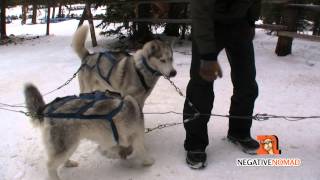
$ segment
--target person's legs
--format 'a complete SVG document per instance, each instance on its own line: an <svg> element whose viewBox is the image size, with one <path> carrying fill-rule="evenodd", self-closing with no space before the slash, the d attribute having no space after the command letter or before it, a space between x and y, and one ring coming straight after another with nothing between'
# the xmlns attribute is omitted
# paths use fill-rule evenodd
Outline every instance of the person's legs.
<svg viewBox="0 0 320 180"><path fill-rule="evenodd" d="M254 55L254 49L252 41L254 31L248 26L244 25L237 32L230 36L232 39L228 44L226 48L226 52L228 57L231 68L231 77L234 88L233 91L233 95L231 99L231 102L229 114L236 116L252 116L253 111L254 107L254 102L258 95L258 86L255 78L256 76L255 60ZM245 119L235 118L229 118L229 128L228 135L234 137L242 139L249 138L251 137L250 131L252 123L252 118Z"/></svg>
<svg viewBox="0 0 320 180"><path fill-rule="evenodd" d="M202 114L210 114L213 106L214 97L213 86L213 82L208 82L202 79L199 75L200 57L196 45L193 41L192 50L192 60L190 74L190 80L187 87L186 95L187 97L197 109ZM194 150L198 150L205 151L206 146L209 144L208 137L207 128L207 124L210 118L210 115L202 115L197 118L191 121L184 123L184 125L186 132L186 137L184 145L186 151ZM183 119L192 118L196 112L192 108L186 99L185 102L183 112L184 114Z"/></svg>
<svg viewBox="0 0 320 180"><path fill-rule="evenodd" d="M187 157L186 159L187 163L191 168L198 169L204 168L206 164L206 155L205 150L209 143L208 134L207 124L210 118L211 111L213 107L214 97L213 82L208 82L202 79L199 74L200 64L200 60L201 60L198 49L197 45L193 40L192 49L192 60L190 72L190 80L188 84L186 94L187 98L185 102L183 112L184 114L183 118L184 120L188 119L193 118L196 112L189 104L188 100L190 100L194 106L202 115L184 123L184 127L186 131L186 138L184 144L185 149L187 152ZM224 45L223 36L224 32L217 24L215 34L216 32L216 44L217 52L219 52L223 49Z"/></svg>

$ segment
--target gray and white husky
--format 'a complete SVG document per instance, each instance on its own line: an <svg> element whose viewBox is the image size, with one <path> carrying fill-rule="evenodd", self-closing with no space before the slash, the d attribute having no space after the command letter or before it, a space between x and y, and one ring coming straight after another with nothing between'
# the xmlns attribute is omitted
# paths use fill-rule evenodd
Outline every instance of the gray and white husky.
<svg viewBox="0 0 320 180"><path fill-rule="evenodd" d="M47 165L48 174L50 180L59 180L59 178L57 170L59 166L63 164L67 167L72 167L77 166L76 162L69 160L70 156L74 153L82 139L89 139L99 144L98 150L105 156L109 158L118 158L125 159L130 158L138 160L143 165L148 166L154 164L154 159L149 156L145 148L144 139L144 123L142 111L135 99L130 96L126 96L123 98L117 98L95 99L89 102L88 99L71 98L70 100L62 102L58 99L46 105L38 89L30 84L25 86L25 98L28 111L33 115L31 120L33 124L41 129L45 148L48 156ZM118 108L117 113L112 116L112 122L116 130L117 137L110 122L103 118L87 119L79 116L71 117L57 117L58 115L70 113L81 109L82 113L82 117L91 117L104 116L104 114L112 112L116 108ZM88 108L83 111L82 107L84 106ZM91 106L87 106L88 102Z"/></svg>
<svg viewBox="0 0 320 180"><path fill-rule="evenodd" d="M160 76L174 77L177 73L173 66L173 52L171 47L166 43L159 40L154 40L147 43L139 50L132 55L119 52L114 52L96 53L90 54L85 47L85 41L87 36L88 26L80 26L74 35L72 44L75 51L82 61L82 67L78 75L81 93L90 92L97 90L103 91L107 90L116 91L124 95L130 95L134 97L142 108L146 99L150 94Z"/></svg>

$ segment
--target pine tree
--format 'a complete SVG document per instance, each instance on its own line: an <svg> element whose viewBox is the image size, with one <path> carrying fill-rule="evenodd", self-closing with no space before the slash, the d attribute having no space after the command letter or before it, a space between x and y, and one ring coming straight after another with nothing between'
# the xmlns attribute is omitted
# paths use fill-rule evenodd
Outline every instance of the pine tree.
<svg viewBox="0 0 320 180"><path fill-rule="evenodd" d="M0 11L1 9L0 16L0 35L1 39L3 39L7 37L6 30L6 10L8 2L8 0L1 0L0 3Z"/></svg>

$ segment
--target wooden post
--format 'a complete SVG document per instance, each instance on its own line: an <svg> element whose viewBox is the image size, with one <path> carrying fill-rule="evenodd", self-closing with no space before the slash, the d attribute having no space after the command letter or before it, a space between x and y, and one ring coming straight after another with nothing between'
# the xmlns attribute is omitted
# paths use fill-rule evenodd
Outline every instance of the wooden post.
<svg viewBox="0 0 320 180"><path fill-rule="evenodd" d="M86 5L81 16L78 26L79 27L83 24L85 19L86 19L87 15L86 16L87 12L87 7Z"/></svg>
<svg viewBox="0 0 320 180"><path fill-rule="evenodd" d="M283 14L283 25L286 25L288 29L286 29L290 32L297 32L297 28L298 12L299 12L297 8L286 6ZM275 52L278 56L284 56L288 55L292 53L292 45L293 39L294 38L290 37L279 36ZM293 0L291 0L287 3L295 3L295 1Z"/></svg>
<svg viewBox="0 0 320 180"><path fill-rule="evenodd" d="M47 10L47 22L46 35L48 36L50 33L50 1L48 1L47 7L48 5Z"/></svg>
<svg viewBox="0 0 320 180"><path fill-rule="evenodd" d="M91 12L91 3L87 3L86 6L87 6L86 10L87 8L87 18L89 23L90 31L92 42L92 46L95 47L97 46L97 41L96 39L94 26L92 13Z"/></svg>

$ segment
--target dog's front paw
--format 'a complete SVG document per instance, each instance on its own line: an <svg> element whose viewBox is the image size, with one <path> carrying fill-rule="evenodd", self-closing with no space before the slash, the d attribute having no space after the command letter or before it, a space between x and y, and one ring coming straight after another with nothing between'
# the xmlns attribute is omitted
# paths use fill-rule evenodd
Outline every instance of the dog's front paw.
<svg viewBox="0 0 320 180"><path fill-rule="evenodd" d="M49 176L44 179L46 180L62 180L60 178L56 176L52 177L53 176Z"/></svg>
<svg viewBox="0 0 320 180"><path fill-rule="evenodd" d="M120 145L119 151L119 155L121 158L122 159L126 159L128 156L132 154L133 150L132 146L126 147L121 147Z"/></svg>
<svg viewBox="0 0 320 180"><path fill-rule="evenodd" d="M78 167L79 165L79 163L75 161L69 160L66 162L65 161L64 167L70 168L74 167Z"/></svg>
<svg viewBox="0 0 320 180"><path fill-rule="evenodd" d="M142 161L142 165L145 166L152 166L154 164L155 160L155 159L151 157L147 157L149 158L146 158Z"/></svg>

